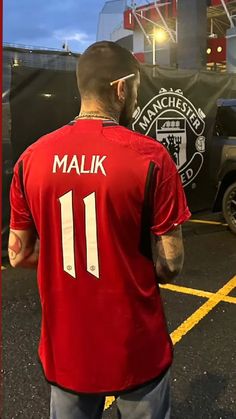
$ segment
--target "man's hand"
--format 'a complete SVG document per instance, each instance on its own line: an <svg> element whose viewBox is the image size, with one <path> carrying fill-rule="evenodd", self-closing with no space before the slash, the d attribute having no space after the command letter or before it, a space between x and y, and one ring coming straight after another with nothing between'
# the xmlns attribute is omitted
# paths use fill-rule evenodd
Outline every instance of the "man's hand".
<svg viewBox="0 0 236 419"><path fill-rule="evenodd" d="M182 236L182 230L180 225L177 228L171 231L164 235L160 236L156 236L152 235L152 243L153 259L155 266L158 279L159 283L167 283L181 272L183 266L184 256L184 252Z"/></svg>
<svg viewBox="0 0 236 419"><path fill-rule="evenodd" d="M37 236L35 230L11 230L10 231L8 247L8 253L11 266L15 267L19 267L30 268L36 269L38 264L39 246L39 241L37 240Z"/></svg>

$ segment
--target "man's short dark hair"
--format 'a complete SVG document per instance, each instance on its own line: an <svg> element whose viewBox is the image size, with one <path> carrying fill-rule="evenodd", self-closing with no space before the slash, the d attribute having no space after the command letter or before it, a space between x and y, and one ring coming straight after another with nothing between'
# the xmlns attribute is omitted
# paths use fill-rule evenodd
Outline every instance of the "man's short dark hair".
<svg viewBox="0 0 236 419"><path fill-rule="evenodd" d="M111 93L111 89L110 82L116 80L129 74L133 73L137 76L140 70L140 64L130 51L113 42L107 41L101 41L93 44L89 47L86 50L79 58L77 69L77 80L81 96L95 96L102 99L105 99L109 97Z"/></svg>

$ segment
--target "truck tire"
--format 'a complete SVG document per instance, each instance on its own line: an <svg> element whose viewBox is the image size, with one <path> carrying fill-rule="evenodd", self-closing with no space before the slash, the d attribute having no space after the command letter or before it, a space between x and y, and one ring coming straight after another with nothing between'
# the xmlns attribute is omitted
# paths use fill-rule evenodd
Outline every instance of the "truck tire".
<svg viewBox="0 0 236 419"><path fill-rule="evenodd" d="M222 208L225 219L229 226L232 232L236 234L236 182L235 182L229 186L226 190L223 197Z"/></svg>

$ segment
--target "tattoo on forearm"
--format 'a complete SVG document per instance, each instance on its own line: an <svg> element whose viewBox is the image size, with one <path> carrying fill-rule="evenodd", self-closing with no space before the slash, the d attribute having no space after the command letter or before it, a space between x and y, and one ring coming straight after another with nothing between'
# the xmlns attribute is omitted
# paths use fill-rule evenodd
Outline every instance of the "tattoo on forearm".
<svg viewBox="0 0 236 419"><path fill-rule="evenodd" d="M16 259L17 255L21 252L22 248L22 244L21 240L17 235L17 234L11 231L9 242L8 252L9 254L9 259L14 260Z"/></svg>
<svg viewBox="0 0 236 419"><path fill-rule="evenodd" d="M176 239L172 240L170 244L167 240L163 239L159 244L159 257L162 262L167 265L173 265L171 266L178 264L182 257L182 245L180 240Z"/></svg>
<svg viewBox="0 0 236 419"><path fill-rule="evenodd" d="M158 272L173 272L171 273L178 272L182 268L183 262L183 256L184 252L183 249L182 236L181 231L176 230L155 239L153 243L155 265Z"/></svg>
<svg viewBox="0 0 236 419"><path fill-rule="evenodd" d="M164 268L162 269L167 269L170 271L174 271L180 267L182 265L183 259L182 255L181 255L174 258L165 258L161 256L159 256L159 258L157 262L158 263Z"/></svg>

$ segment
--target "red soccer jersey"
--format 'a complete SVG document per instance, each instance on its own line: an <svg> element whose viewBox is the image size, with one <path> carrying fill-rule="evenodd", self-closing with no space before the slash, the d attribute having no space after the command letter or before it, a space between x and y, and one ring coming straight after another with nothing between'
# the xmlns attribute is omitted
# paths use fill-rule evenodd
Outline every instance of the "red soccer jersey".
<svg viewBox="0 0 236 419"><path fill-rule="evenodd" d="M25 230L35 226L40 239L40 252L38 270L38 283L42 309L42 324L39 354L47 380L64 388L80 393L112 393L133 388L157 377L169 367L172 361L172 346L167 330L155 271L150 252L150 231L157 235L162 235L188 219L190 215L177 169L166 149L158 142L115 124L96 120L79 120L43 137L26 150L16 164L11 189L11 229Z"/></svg>

